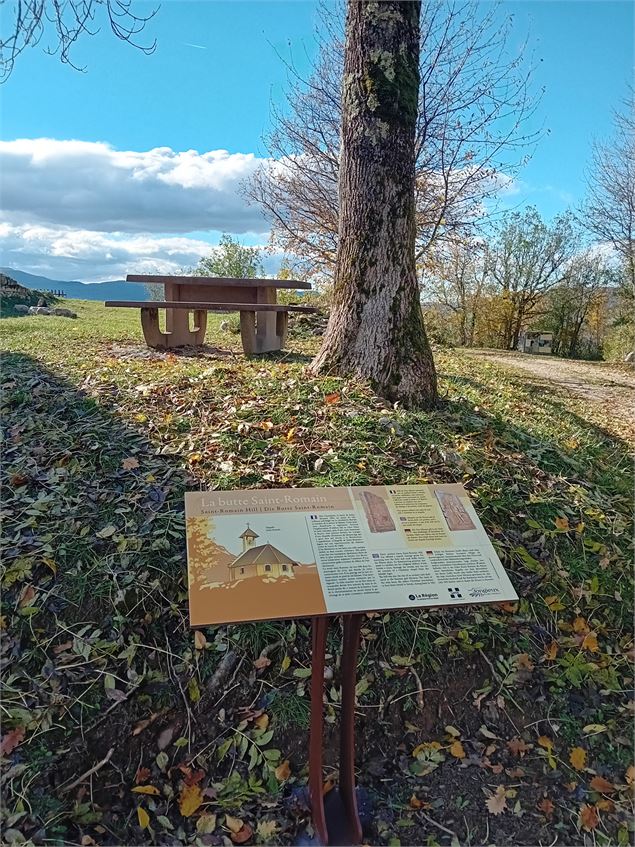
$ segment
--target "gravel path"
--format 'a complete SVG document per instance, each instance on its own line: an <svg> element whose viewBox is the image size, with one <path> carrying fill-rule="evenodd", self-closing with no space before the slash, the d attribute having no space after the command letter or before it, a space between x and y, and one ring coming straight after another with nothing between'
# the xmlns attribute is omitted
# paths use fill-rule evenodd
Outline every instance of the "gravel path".
<svg viewBox="0 0 635 847"><path fill-rule="evenodd" d="M550 356L542 356L494 350L468 350L469 354L490 361L495 361L506 367L520 370L533 374L537 380L557 385L573 396L590 402L598 406L604 406L613 416L620 417L635 426L635 370L634 366L600 362L596 363L561 359Z"/></svg>

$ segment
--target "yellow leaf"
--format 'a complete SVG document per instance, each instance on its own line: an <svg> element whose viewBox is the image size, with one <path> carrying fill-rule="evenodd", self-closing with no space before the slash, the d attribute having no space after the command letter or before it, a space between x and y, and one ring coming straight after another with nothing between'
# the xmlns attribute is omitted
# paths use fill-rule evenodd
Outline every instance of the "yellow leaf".
<svg viewBox="0 0 635 847"><path fill-rule="evenodd" d="M550 751L553 749L553 741L549 737L545 736L541 736L537 739L537 743L542 747Z"/></svg>
<svg viewBox="0 0 635 847"><path fill-rule="evenodd" d="M553 661L556 659L558 651L558 645L556 641L552 641L550 645L546 648L544 656L545 661Z"/></svg>
<svg viewBox="0 0 635 847"><path fill-rule="evenodd" d="M139 825L142 829L146 829L149 825L150 819L148 814L146 810L141 807L137 807L137 813Z"/></svg>
<svg viewBox="0 0 635 847"><path fill-rule="evenodd" d="M160 793L159 789L152 785L141 785L135 787L131 789L133 793L148 795L159 795Z"/></svg>
<svg viewBox="0 0 635 847"><path fill-rule="evenodd" d="M269 717L266 713L257 717L254 722L256 727L262 730L266 730L269 724Z"/></svg>
<svg viewBox="0 0 635 847"><path fill-rule="evenodd" d="M574 747L570 752L569 760L572 766L577 770L583 770L585 766L586 762L586 750L580 747Z"/></svg>
<svg viewBox="0 0 635 847"><path fill-rule="evenodd" d="M597 636L594 632L589 632L584 638L582 643L581 648L590 652L596 653L599 652L599 647L598 643Z"/></svg>
<svg viewBox="0 0 635 847"><path fill-rule="evenodd" d="M447 725L446 727L445 725L445 732L449 735L456 738L460 737L461 733L457 728L451 725Z"/></svg>
<svg viewBox="0 0 635 847"><path fill-rule="evenodd" d="M568 519L565 515L564 517L557 517L555 520L555 525L558 530L565 531L569 531L569 523Z"/></svg>
<svg viewBox="0 0 635 847"><path fill-rule="evenodd" d="M635 782L635 766L631 764L625 773L625 780L628 785L633 785Z"/></svg>
<svg viewBox="0 0 635 847"><path fill-rule="evenodd" d="M275 775L278 780L283 781L287 780L290 776L291 772L288 760L284 760L275 770Z"/></svg>
<svg viewBox="0 0 635 847"><path fill-rule="evenodd" d="M287 655L286 654L281 663L281 669L284 673L290 666L291 662L291 658Z"/></svg>
<svg viewBox="0 0 635 847"><path fill-rule="evenodd" d="M450 754L454 757L459 759L463 759L466 755L465 751L461 742L457 738L452 744L449 749Z"/></svg>
<svg viewBox="0 0 635 847"><path fill-rule="evenodd" d="M200 630L195 630L194 637L195 649L199 650L203 650L207 644L207 640L204 634Z"/></svg>
<svg viewBox="0 0 635 847"><path fill-rule="evenodd" d="M196 829L199 834L212 834L216 826L217 817L216 814L203 814L198 819L196 825Z"/></svg>
<svg viewBox="0 0 635 847"><path fill-rule="evenodd" d="M587 632L588 628L585 618L577 615L573 622L573 629L576 633Z"/></svg>
<svg viewBox="0 0 635 847"><path fill-rule="evenodd" d="M178 804L181 815L185 817L189 817L200 807L203 802L203 798L202 791L199 785L184 785L179 796Z"/></svg>
<svg viewBox="0 0 635 847"><path fill-rule="evenodd" d="M293 438L296 430L295 428L291 428L287 433L286 437L287 441L291 441Z"/></svg>
<svg viewBox="0 0 635 847"><path fill-rule="evenodd" d="M597 734L603 732L607 730L607 726L600 724L590 724L583 727L583 732L586 734Z"/></svg>
<svg viewBox="0 0 635 847"><path fill-rule="evenodd" d="M243 826L243 820L227 815L225 817L225 825L231 832L236 833L240 831Z"/></svg>
<svg viewBox="0 0 635 847"><path fill-rule="evenodd" d="M192 677L189 681L188 686L187 685L189 697L192 703L195 703L199 701L201 697L200 690L196 678Z"/></svg>
<svg viewBox="0 0 635 847"><path fill-rule="evenodd" d="M559 611L564 609L565 607L560 601L559 597L555 595L544 597L545 603L551 611Z"/></svg>

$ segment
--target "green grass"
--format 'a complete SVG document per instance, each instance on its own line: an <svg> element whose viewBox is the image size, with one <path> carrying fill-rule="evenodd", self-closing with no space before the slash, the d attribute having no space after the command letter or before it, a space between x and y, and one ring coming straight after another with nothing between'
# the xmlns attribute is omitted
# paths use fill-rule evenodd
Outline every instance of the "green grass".
<svg viewBox="0 0 635 847"><path fill-rule="evenodd" d="M625 771L631 759L632 537L630 514L633 474L624 418L460 351L437 353L442 401L431 414L393 409L358 381L308 376L305 367L316 341L291 334L289 353L245 360L235 335L219 331L221 316L210 316L209 347L203 356L145 354L137 312L70 300L78 319L38 317L3 319L4 547L2 608L6 663L2 731L24 728L25 738L9 755L2 822L29 838L75 843L88 833L100 844L100 826L121 844L152 843L151 831L138 827L136 805L143 805L161 838L194 838L196 817L182 817L174 800L192 758L217 796L205 811L218 812L218 836L227 812L256 825L270 801L279 804L278 764L290 758L292 787L304 768L310 635L305 622L205 628L205 649L195 649L187 619L183 495L187 489L434 482L461 482L466 486L521 599L518 605L373 615L364 625L358 706L361 778L377 800L371 843L425 843L430 829L415 807L399 805L413 793L432 800L429 816L473 843L553 843L556 832L567 845L585 843L578 817L583 804L598 806L597 843L619 843L628 819ZM327 688L327 718L337 725L339 629L332 626L328 641L335 681ZM506 814L488 817L484 802L496 785L515 786ZM99 762L114 749L88 794L62 787ZM276 804L277 841L292 843L296 824L292 810ZM466 771L449 751L448 725L457 727L473 767ZM132 794L137 766L146 767L160 795ZM617 786L609 808L589 784L597 772ZM220 690L210 688L216 671L231 650L237 658ZM170 727L169 768L157 761L159 736ZM568 762L574 746L587 750L587 770L578 772ZM505 743L518 735L531 747L521 760ZM434 740L442 750L414 757L411 750ZM271 665L259 671L252 664L271 644ZM555 803L550 820L535 807L544 795ZM541 735L553 741L553 761L548 759ZM438 843L451 843L441 829Z"/></svg>

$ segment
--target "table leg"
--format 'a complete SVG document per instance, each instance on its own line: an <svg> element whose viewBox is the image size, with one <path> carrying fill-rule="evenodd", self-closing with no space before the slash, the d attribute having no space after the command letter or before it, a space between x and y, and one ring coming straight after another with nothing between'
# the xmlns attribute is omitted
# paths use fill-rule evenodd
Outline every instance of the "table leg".
<svg viewBox="0 0 635 847"><path fill-rule="evenodd" d="M141 321L144 337L149 347L168 347L168 336L160 330L158 316L158 309L154 308L141 308Z"/></svg>
<svg viewBox="0 0 635 847"><path fill-rule="evenodd" d="M314 828L321 845L328 845L328 832L324 805L323 786L323 699L326 638L329 621L327 617L313 617L312 622L312 652L311 701L309 753L309 797Z"/></svg>

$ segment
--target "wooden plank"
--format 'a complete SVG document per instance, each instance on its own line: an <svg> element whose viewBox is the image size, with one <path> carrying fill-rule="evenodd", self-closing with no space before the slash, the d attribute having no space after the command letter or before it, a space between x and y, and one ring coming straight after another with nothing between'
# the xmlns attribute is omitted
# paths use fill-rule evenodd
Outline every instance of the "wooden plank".
<svg viewBox="0 0 635 847"><path fill-rule="evenodd" d="M179 309L221 312L247 311L256 312L285 312L292 311L310 313L318 312L317 308L297 305L281 304L208 303L195 301L106 301L104 306L111 307L157 309Z"/></svg>
<svg viewBox="0 0 635 847"><path fill-rule="evenodd" d="M142 275L134 274L128 274L125 281L150 284L159 284L194 285L212 287L228 286L245 287L269 287L279 289L292 289L311 290L311 284L303 281L257 278L251 279L186 276Z"/></svg>

